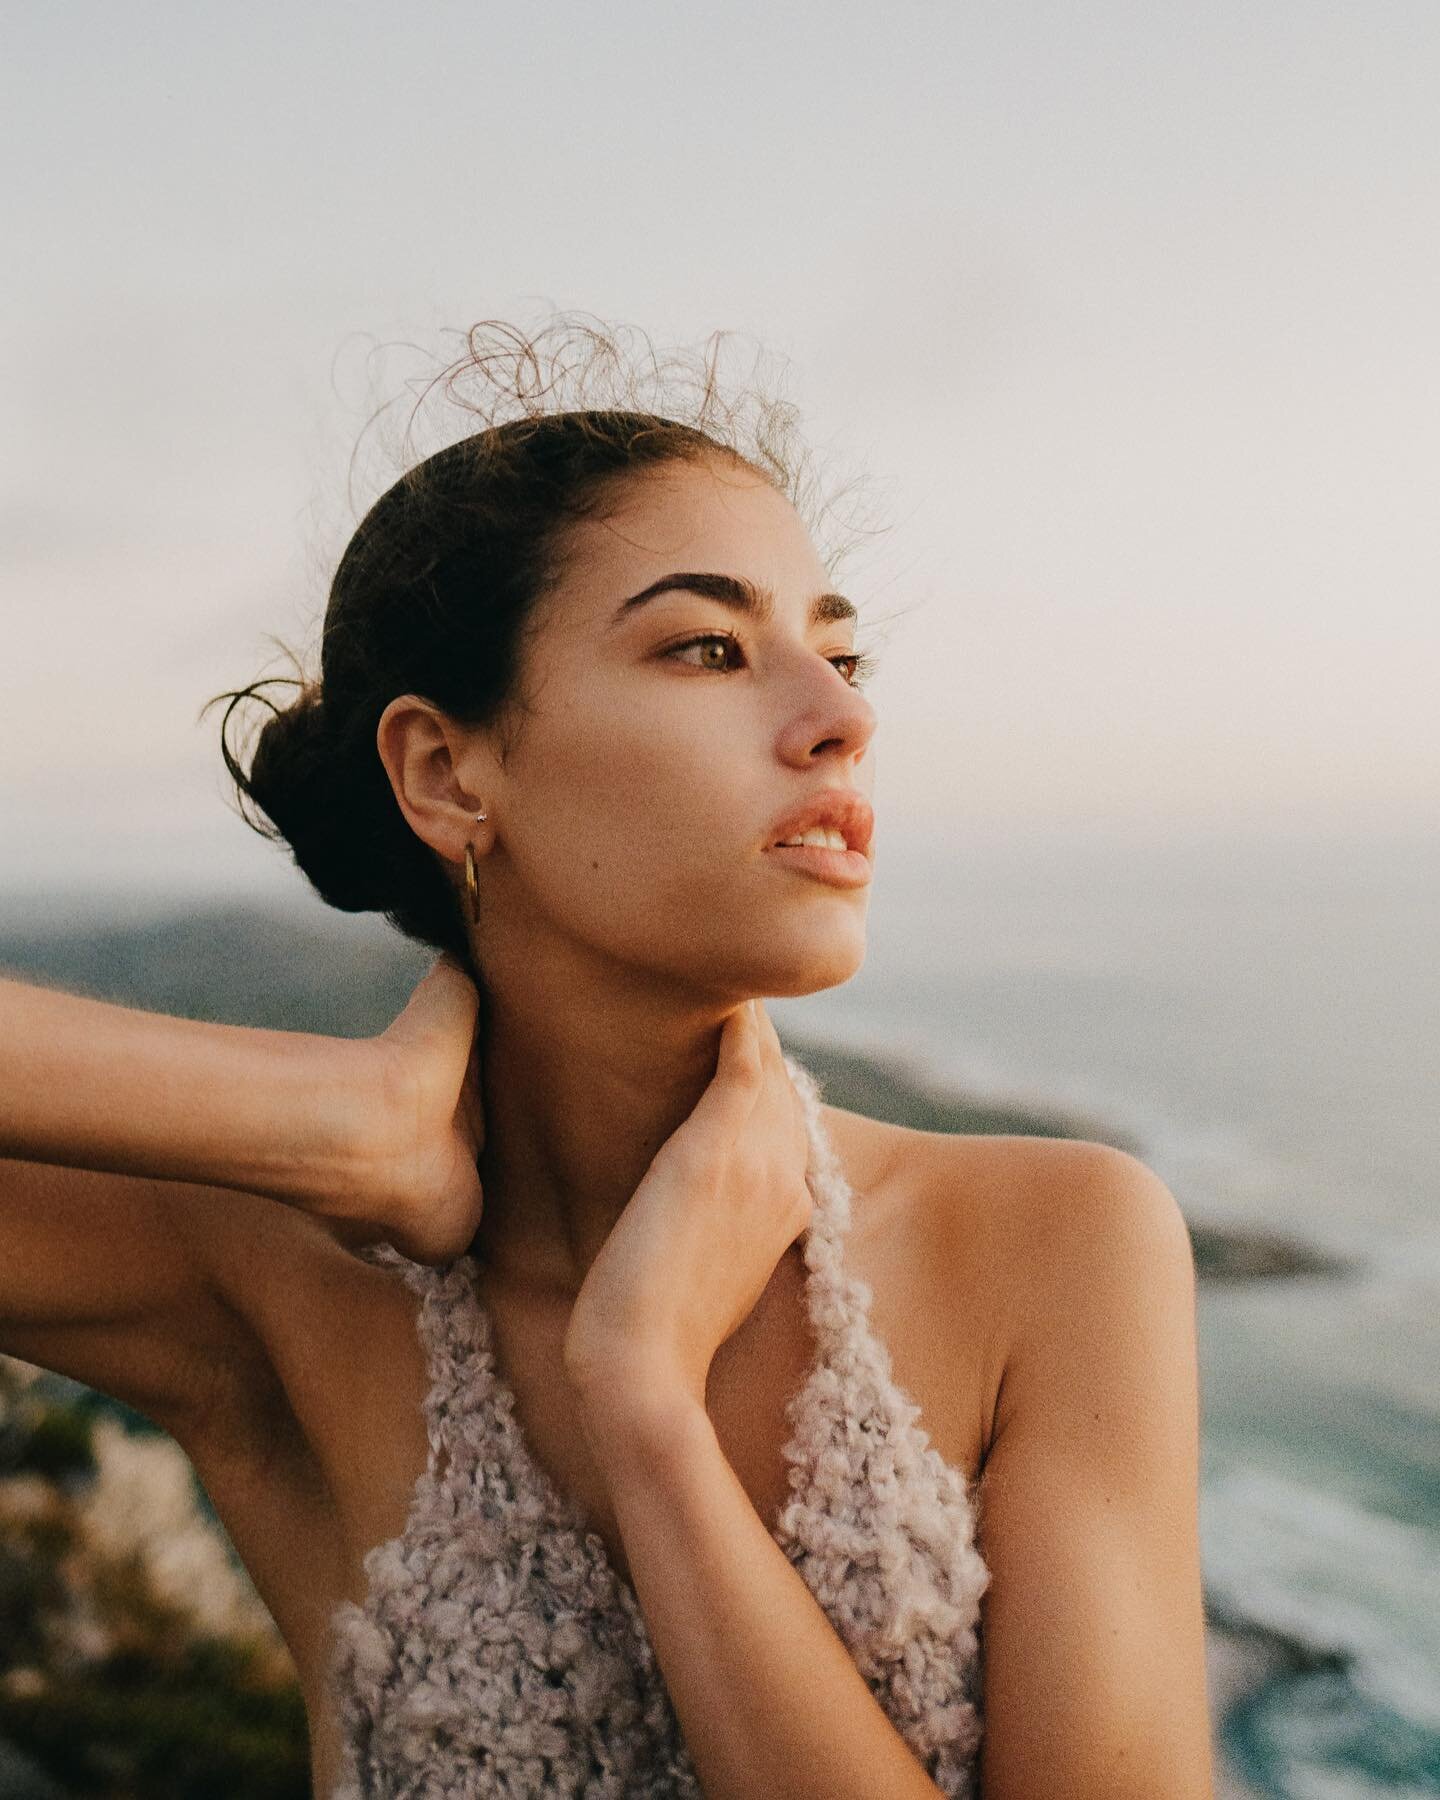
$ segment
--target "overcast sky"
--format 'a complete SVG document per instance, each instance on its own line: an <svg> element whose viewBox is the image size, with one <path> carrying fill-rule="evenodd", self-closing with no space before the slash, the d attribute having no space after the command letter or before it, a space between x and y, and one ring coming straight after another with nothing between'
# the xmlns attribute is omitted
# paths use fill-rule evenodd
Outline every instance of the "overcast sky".
<svg viewBox="0 0 1440 1800"><path fill-rule="evenodd" d="M286 865L228 813L207 696L260 670L270 634L304 635L354 519L346 468L367 413L473 320L579 308L691 345L721 327L749 333L783 359L813 441L868 475L893 528L846 578L864 613L896 614L876 677L879 851L887 840L1422 833L1440 814L1440 11L1431 0L1051 4L509 6L28 4L10 9L0 107L5 156L0 542L0 890L60 883L237 886L274 880Z"/></svg>

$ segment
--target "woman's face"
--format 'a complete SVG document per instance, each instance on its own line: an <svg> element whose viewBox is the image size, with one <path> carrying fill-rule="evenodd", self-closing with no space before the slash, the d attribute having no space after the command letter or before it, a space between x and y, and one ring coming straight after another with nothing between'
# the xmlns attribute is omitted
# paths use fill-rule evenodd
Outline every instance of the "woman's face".
<svg viewBox="0 0 1440 1800"><path fill-rule="evenodd" d="M825 566L788 499L750 471L727 464L672 463L635 477L601 516L579 523L566 539L563 574L541 603L524 658L522 684L528 704L498 780L495 845L479 870L485 908L518 906L531 929L543 923L636 970L662 974L725 998L814 992L850 978L862 964L869 884L841 886L812 872L813 859L771 850L788 814L826 788L869 799L873 791L875 710L854 685L855 622L839 616ZM755 617L713 596L673 586L625 604L676 573L726 578L774 601L771 617Z"/></svg>

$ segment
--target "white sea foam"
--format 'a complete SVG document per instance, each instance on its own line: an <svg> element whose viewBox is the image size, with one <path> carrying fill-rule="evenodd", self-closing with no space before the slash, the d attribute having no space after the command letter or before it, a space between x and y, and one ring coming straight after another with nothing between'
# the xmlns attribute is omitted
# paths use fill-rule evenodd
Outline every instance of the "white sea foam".
<svg viewBox="0 0 1440 1800"><path fill-rule="evenodd" d="M1332 1651L1347 1658L1349 1680L1362 1695L1424 1728L1440 1732L1440 1560L1436 1532L1362 1508L1349 1500L1253 1466L1232 1463L1205 1481L1200 1512L1205 1587L1231 1614L1257 1623L1317 1652Z"/></svg>

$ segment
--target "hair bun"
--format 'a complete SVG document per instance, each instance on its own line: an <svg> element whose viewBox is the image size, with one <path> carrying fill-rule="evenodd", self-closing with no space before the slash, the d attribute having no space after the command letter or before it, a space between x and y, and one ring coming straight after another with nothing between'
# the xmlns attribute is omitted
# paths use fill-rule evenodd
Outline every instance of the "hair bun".
<svg viewBox="0 0 1440 1800"><path fill-rule="evenodd" d="M222 723L222 754L242 796L270 822L250 820L264 834L287 842L300 869L325 901L343 911L387 911L397 901L393 883L386 880L393 867L395 827L406 830L371 734L363 745L334 732L327 716L320 686L288 678L272 678L220 697L229 701ZM271 711L253 742L247 768L228 742L228 727L237 707L253 699ZM264 690L278 683L300 689L289 706L278 707Z"/></svg>

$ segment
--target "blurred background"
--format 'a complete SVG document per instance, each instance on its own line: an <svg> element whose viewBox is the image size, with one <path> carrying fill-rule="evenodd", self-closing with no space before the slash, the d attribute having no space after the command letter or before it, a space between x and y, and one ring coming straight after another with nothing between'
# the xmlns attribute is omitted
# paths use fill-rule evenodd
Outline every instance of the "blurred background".
<svg viewBox="0 0 1440 1800"><path fill-rule="evenodd" d="M246 831L228 807L208 696L258 674L280 638L312 641L333 564L365 506L399 471L366 421L454 353L471 322L578 308L688 346L726 329L777 357L821 463L859 473L889 528L864 539L844 580L879 642L875 873L867 963L846 987L771 1009L838 1103L920 1124L1097 1136L1135 1150L1168 1181L1190 1221L1200 1275L1204 1552L1212 1705L1226 1797L1339 1800L1440 1794L1440 605L1440 15L1427 0L992 5L477 8L256 4L231 10L121 3L12 8L0 89L7 265L0 350L0 966L191 1015L357 1032L384 1024L424 962L380 923L326 913L283 854ZM0 1794L303 1795L303 1723L282 1655L175 1448L100 1396L0 1363Z"/></svg>

